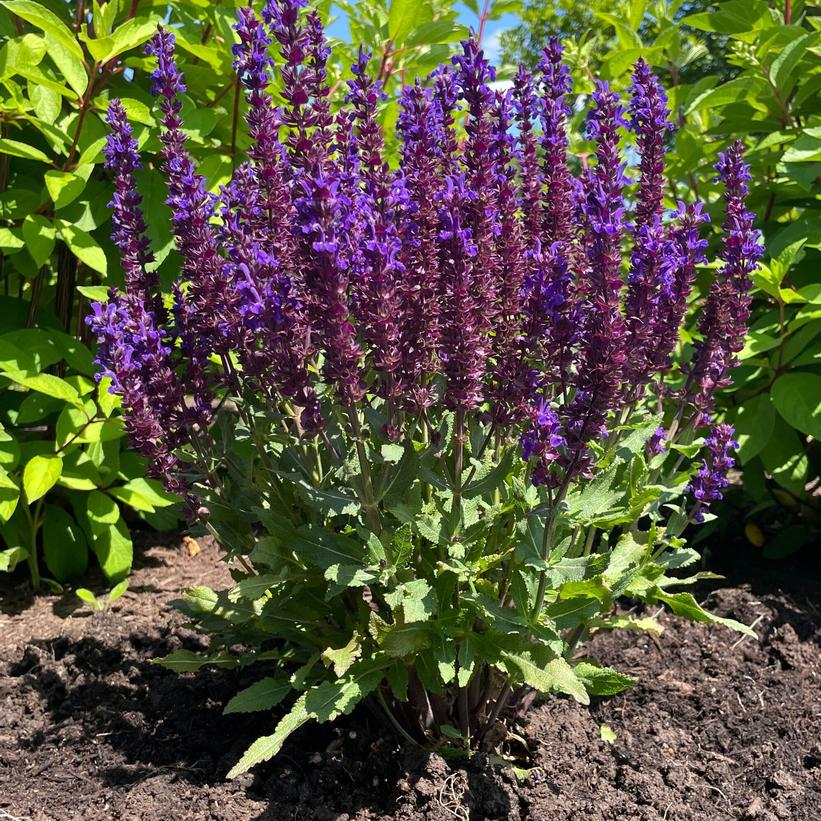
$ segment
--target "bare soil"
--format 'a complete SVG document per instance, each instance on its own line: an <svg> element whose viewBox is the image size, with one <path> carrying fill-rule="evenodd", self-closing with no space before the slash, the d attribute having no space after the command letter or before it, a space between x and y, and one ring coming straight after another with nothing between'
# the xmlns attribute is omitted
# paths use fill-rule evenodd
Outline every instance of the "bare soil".
<svg viewBox="0 0 821 821"><path fill-rule="evenodd" d="M304 821L534 819L541 821L717 821L819 821L821 814L821 594L818 583L805 575L750 572L698 597L721 614L755 624L759 640L744 639L721 628L687 623L663 614L664 635L611 634L595 638L592 651L601 661L638 676L640 684L623 694L585 707L555 696L533 710L505 752L530 770L525 778L483 756L460 762L404 747L364 708L334 725L306 729L291 740L275 760L230 783L224 775L250 741L273 726L275 716L221 716L222 706L245 683L248 673L218 672L179 676L150 663L171 650L202 646L167 603L190 584L228 585L229 576L214 547L206 542L193 557L183 544L146 548L127 594L104 615L92 617L69 596L28 598L22 586L0 592L0 819L153 821L299 819ZM602 740L602 724L615 732L615 743Z"/></svg>

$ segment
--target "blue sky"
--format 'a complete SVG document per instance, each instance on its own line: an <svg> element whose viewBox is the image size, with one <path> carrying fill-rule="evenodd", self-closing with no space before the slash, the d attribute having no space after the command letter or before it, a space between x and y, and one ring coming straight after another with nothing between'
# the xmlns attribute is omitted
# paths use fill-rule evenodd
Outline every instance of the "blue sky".
<svg viewBox="0 0 821 821"><path fill-rule="evenodd" d="M497 64L499 55L499 37L503 31L516 25L518 18L513 14L505 14L497 20L491 20L486 23L482 43L487 57L492 63ZM328 33L333 36L344 40L348 39L348 30L344 15L336 12L337 19L328 29ZM475 13L468 9L461 1L456 7L459 13L459 20L466 26L478 27L478 20ZM360 0L360 2L367 2L367 0Z"/></svg>

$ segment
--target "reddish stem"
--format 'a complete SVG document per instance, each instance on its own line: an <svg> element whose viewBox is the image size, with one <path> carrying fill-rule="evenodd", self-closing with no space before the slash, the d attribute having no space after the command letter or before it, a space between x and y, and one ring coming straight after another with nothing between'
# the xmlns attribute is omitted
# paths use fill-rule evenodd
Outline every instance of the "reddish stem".
<svg viewBox="0 0 821 821"><path fill-rule="evenodd" d="M479 26L477 34L477 44L481 45L482 40L486 23L489 17L490 4L490 0L484 0L482 11L479 18Z"/></svg>

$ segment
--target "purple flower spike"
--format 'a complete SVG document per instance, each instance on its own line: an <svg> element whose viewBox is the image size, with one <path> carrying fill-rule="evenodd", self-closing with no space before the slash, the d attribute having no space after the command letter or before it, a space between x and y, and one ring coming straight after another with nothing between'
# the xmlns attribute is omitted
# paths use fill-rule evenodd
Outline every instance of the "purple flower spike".
<svg viewBox="0 0 821 821"><path fill-rule="evenodd" d="M403 261L405 267L403 297L402 356L399 379L410 387L407 398L409 407L428 407L435 397L428 387L429 379L436 369L436 355L439 338L440 303L439 298L440 278L437 246L439 222L436 202L442 183L437 174L437 152L441 150L434 113L436 107L432 92L417 81L402 90L398 128L401 140L402 167L408 200L402 227L404 252Z"/></svg>
<svg viewBox="0 0 821 821"><path fill-rule="evenodd" d="M571 111L565 99L573 91L569 67L562 62L563 49L557 37L552 37L539 62L543 92L541 113L543 134L541 140L543 151L544 200L543 229L542 241L546 244L557 241L568 242L571 234L576 187L567 163L568 138L566 131L566 123Z"/></svg>
<svg viewBox="0 0 821 821"><path fill-rule="evenodd" d="M726 213L724 223L724 240L721 254L724 264L711 286L698 327L702 337L696 344L687 384L686 397L703 419L713 408L715 390L729 385L729 372L737 362L737 354L743 347L750 309L752 281L751 277L764 250L760 244L761 233L753 227L755 215L746 208L747 183L750 178L749 169L743 159L744 145L736 140L725 153L720 153L716 168L725 188Z"/></svg>
<svg viewBox="0 0 821 821"><path fill-rule="evenodd" d="M709 452L688 486L687 491L693 494L696 503L693 513L693 519L697 522L702 522L711 502L721 500L725 488L729 486L727 475L729 470L736 463L730 452L738 448L738 443L733 438L735 432L732 425L721 423L714 427L711 436L704 440Z"/></svg>
<svg viewBox="0 0 821 821"><path fill-rule="evenodd" d="M538 103L534 90L533 78L521 64L514 78L513 93L513 107L519 132L518 141L518 158L520 166L520 202L527 239L531 242L542 236L543 224L542 192L543 186L542 169L540 168L537 147L537 140L534 130L534 123L538 122L539 110Z"/></svg>
<svg viewBox="0 0 821 821"><path fill-rule="evenodd" d="M323 374L329 383L335 384L342 403L349 406L361 399L365 390L362 363L363 352L357 340L349 299L350 259L347 239L355 221L354 202L341 188L340 173L318 173L301 180L302 195L296 199L302 258L309 261L304 271L307 305L312 327L317 335L324 354Z"/></svg>
<svg viewBox="0 0 821 821"><path fill-rule="evenodd" d="M121 262L125 275L126 292L140 299L160 324L165 320L165 313L159 288L159 280L155 270L150 272L146 269L154 260L141 207L142 198L136 189L134 174L141 166L137 143L121 102L117 98L110 103L107 120L111 130L103 150L106 158L106 168L113 170L114 196L109 206L112 210L112 219L114 226L112 237L121 254Z"/></svg>
<svg viewBox="0 0 821 821"><path fill-rule="evenodd" d="M172 219L178 250L182 257L182 273L190 282L189 297L194 311L201 317L204 346L210 345L216 351L225 351L230 345L230 334L235 326L233 300L211 222L214 213L215 199L207 192L205 178L196 172L196 167L185 147L187 139L183 133L180 112L182 105L177 95L185 88L174 58L175 40L173 35L161 28L146 48L147 54L156 56L159 65L154 73L154 94L160 98L159 106L162 113L163 130L160 137L163 144L162 155L169 193L168 204L172 211Z"/></svg>
<svg viewBox="0 0 821 821"><path fill-rule="evenodd" d="M282 57L281 69L282 94L287 104L281 110L282 121L290 130L286 143L289 157L294 168L310 172L316 166L324 167L333 140L332 119L329 108L326 64L330 52L319 15L310 11L303 21L301 17L306 0L268 0L263 11L263 18L280 46Z"/></svg>
<svg viewBox="0 0 821 821"><path fill-rule="evenodd" d="M584 243L587 254L587 276L583 286L586 296L584 311L586 317L576 383L576 392L568 412L567 430L568 452L566 467L571 474L575 471L589 472L590 455L586 451L586 445L603 431L608 414L619 406L619 393L626 354L624 347L625 323L620 309L622 281L620 244L624 228L624 166L618 153L619 128L624 125L623 112L616 95L601 81L593 95L595 104L588 122L589 136L596 141L597 164L589 173L586 183L586 198L583 210L585 221Z"/></svg>
<svg viewBox="0 0 821 821"><path fill-rule="evenodd" d="M675 218L668 228L668 234L659 277L659 289L652 337L647 355L651 367L660 374L670 368L672 353L678 340L679 330L687 310L688 301L695 277L696 267L704 261L708 241L701 237L701 226L709 221L709 216L703 209L701 204L687 205L679 202L679 208Z"/></svg>
<svg viewBox="0 0 821 821"><path fill-rule="evenodd" d="M123 406L129 410L124 417L125 428L133 445L147 460L150 474L163 481L167 490L187 496L186 484L178 476L180 466L173 450L188 439L185 434L187 426L183 384L176 377L171 360L172 350L155 318L137 295L119 294L112 289L108 303L94 303L87 321L98 340L97 364L100 368L100 375L112 379L111 392L122 395Z"/></svg>
<svg viewBox="0 0 821 821"><path fill-rule="evenodd" d="M634 69L629 110L630 127L636 138L640 159L639 169L640 173L635 217L636 227L652 224L662 214L664 158L664 142L666 135L673 127L669 119L670 112L667 106L667 97L660 83L643 59L639 59Z"/></svg>
<svg viewBox="0 0 821 821"><path fill-rule="evenodd" d="M476 197L468 187L464 175L457 175L446 179L446 187L439 197L440 210L439 261L444 298L440 332L441 336L440 356L447 381L445 400L447 407L470 410L478 407L483 399L483 379L487 366L487 356L490 342L488 336L490 326L488 306L484 298L478 266L478 250L471 228L463 222L463 214L472 212Z"/></svg>

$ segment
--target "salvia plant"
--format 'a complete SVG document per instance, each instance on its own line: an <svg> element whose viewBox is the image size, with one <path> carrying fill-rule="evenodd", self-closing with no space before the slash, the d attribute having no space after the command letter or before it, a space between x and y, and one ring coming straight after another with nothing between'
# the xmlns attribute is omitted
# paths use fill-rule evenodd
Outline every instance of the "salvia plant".
<svg viewBox="0 0 821 821"><path fill-rule="evenodd" d="M727 483L734 445L731 426L712 423L714 393L726 385L745 333L751 278L762 250L745 201L749 179L740 144L730 145L716 166L726 199L722 249L693 344L677 351L696 269L704 264L706 214L699 203L663 210L665 144L670 128L665 93L644 62L638 61L627 102L599 83L587 119L593 159L574 174L567 150L572 85L557 41L548 44L535 74L520 68L510 89L500 90L476 39L466 40L453 62L403 86L398 123L399 167L387 163L377 116L382 93L361 51L339 106L333 106L325 72L329 53L320 18L299 0L271 0L258 18L250 8L239 11L233 63L247 94L248 157L217 195L211 195L187 152L172 32L160 29L149 47L162 122L162 157L182 269L171 299L160 297L134 176L141 162L123 108L112 101L107 157L117 188L111 207L127 285L93 307L101 370L122 398L127 432L167 488L185 498L191 517L216 538L232 565L236 585L226 592L194 587L178 605L212 640L208 654L174 653L164 663L178 670L258 664L260 679L229 702L227 712L268 711L284 700L291 705L271 734L255 741L232 771L233 776L276 754L288 735L307 722L332 720L368 697L407 740L443 748L492 749L537 693L562 692L581 702L628 688L632 677L599 665L582 650L592 632L611 629L658 630L655 621L615 609L617 598L668 606L675 614L751 632L745 625L709 614L682 587L706 574L677 574L699 557L681 538L687 524L705 519ZM278 106L270 94L274 43L283 92Z"/></svg>

